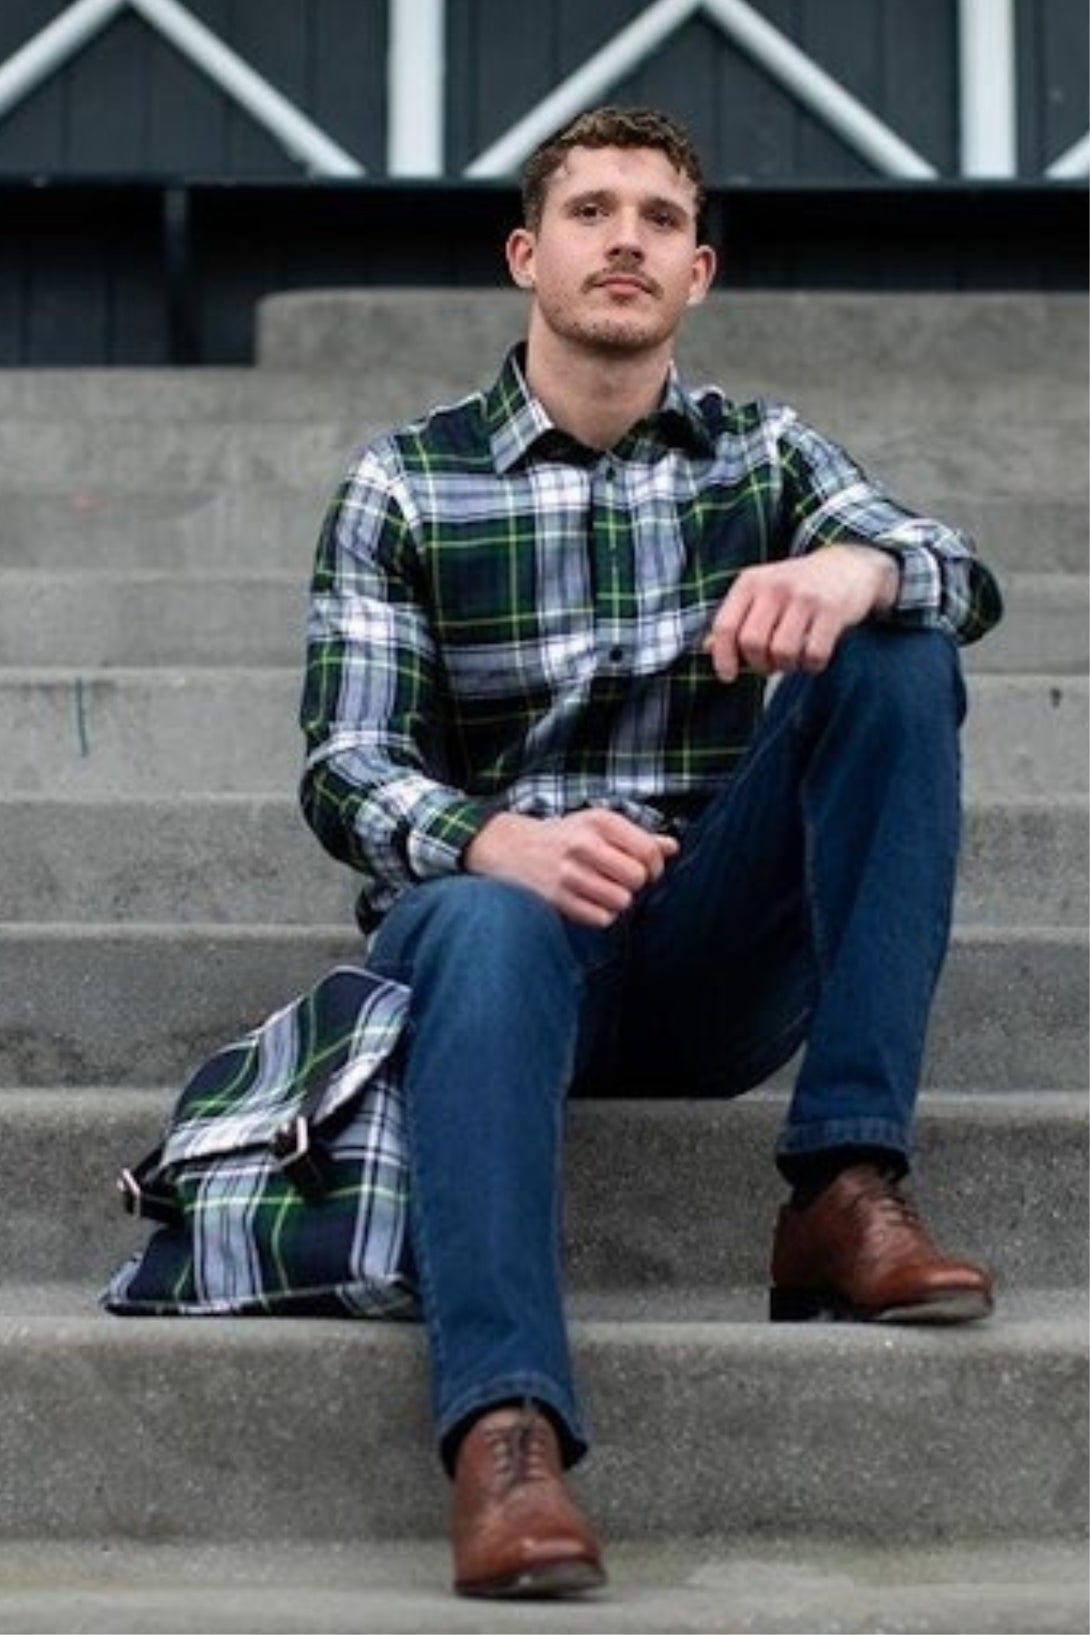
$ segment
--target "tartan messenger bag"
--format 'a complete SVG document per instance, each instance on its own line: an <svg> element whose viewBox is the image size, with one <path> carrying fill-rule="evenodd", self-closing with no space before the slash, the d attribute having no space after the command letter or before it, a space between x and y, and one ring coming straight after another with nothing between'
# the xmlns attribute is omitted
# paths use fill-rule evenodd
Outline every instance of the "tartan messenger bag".
<svg viewBox="0 0 1090 1635"><path fill-rule="evenodd" d="M144 1247L115 1272L100 1298L105 1309L118 1315L328 1315L415 1317L419 1315L409 1247L408 1178L398 1054L408 1003L408 989L355 965L331 969L308 991L204 1062L182 1088L160 1145L117 1180L126 1210L157 1225Z"/></svg>

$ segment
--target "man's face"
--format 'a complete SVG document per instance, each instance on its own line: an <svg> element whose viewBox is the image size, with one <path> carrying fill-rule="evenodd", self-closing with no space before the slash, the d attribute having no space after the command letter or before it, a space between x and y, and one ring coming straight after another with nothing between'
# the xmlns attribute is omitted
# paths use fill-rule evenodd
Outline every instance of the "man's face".
<svg viewBox="0 0 1090 1635"><path fill-rule="evenodd" d="M508 240L508 263L516 284L534 290L537 314L556 335L598 351L629 353L659 347L671 339L687 306L702 300L715 271L714 251L696 243L696 205L694 184L657 149L575 148L549 182L541 222L535 232L519 228Z"/></svg>

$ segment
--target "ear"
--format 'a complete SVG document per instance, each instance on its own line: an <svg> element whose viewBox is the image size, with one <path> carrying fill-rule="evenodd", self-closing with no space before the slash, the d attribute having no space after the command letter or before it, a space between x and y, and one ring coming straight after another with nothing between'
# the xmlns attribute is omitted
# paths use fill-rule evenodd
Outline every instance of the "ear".
<svg viewBox="0 0 1090 1635"><path fill-rule="evenodd" d="M517 228L510 233L506 245L506 256L509 272L515 284L522 289L533 289L535 282L533 269L535 246L534 235L527 228Z"/></svg>
<svg viewBox="0 0 1090 1635"><path fill-rule="evenodd" d="M717 258L714 249L708 245L700 245L695 249L691 277L691 286L686 305L692 306L703 302L714 278L717 266Z"/></svg>

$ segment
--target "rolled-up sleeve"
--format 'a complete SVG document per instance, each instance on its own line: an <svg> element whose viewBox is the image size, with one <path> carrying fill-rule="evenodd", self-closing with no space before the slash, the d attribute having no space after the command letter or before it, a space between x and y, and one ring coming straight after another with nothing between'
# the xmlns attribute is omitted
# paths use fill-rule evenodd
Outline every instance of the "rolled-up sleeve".
<svg viewBox="0 0 1090 1635"><path fill-rule="evenodd" d="M802 554L832 543L858 543L873 546L895 556L900 568L899 591L893 607L885 617L902 625L944 628L962 645L978 640L1000 620L1004 608L995 576L980 558L970 537L938 520L908 510L870 479L842 448L819 433L787 406L775 406L771 413L782 479L789 555Z"/></svg>

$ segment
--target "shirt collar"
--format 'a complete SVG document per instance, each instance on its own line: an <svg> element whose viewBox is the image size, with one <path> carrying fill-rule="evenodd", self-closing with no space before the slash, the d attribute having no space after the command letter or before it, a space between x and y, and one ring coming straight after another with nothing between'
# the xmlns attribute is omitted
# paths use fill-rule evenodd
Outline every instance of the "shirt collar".
<svg viewBox="0 0 1090 1635"><path fill-rule="evenodd" d="M493 462L497 473L506 474L536 451L563 449L570 459L584 456L588 462L598 458L598 452L586 449L556 426L544 406L530 390L525 377L525 342L512 347L485 402ZM651 442L663 446L684 446L702 454L712 452L714 440L697 404L682 384L675 366L671 364L660 407L627 432L619 445L622 450Z"/></svg>

